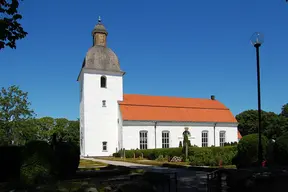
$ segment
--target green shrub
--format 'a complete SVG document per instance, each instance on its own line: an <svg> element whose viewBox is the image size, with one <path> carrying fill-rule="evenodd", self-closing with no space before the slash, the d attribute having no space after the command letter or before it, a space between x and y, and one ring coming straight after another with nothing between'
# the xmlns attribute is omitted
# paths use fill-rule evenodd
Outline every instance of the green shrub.
<svg viewBox="0 0 288 192"><path fill-rule="evenodd" d="M13 179L18 179L20 175L21 158L21 154L23 149L23 146L1 146L0 149L0 165L2 165L2 167L0 173L0 182L4 182Z"/></svg>
<svg viewBox="0 0 288 192"><path fill-rule="evenodd" d="M247 135L242 138L237 146L237 153L235 157L233 159L233 165L234 163L237 167L238 168L250 167L257 162L258 158L258 134L249 134L251 135ZM262 136L262 141L263 157L267 156L266 155L267 145L268 141L266 137L264 136Z"/></svg>
<svg viewBox="0 0 288 192"><path fill-rule="evenodd" d="M20 178L22 182L23 183L27 185L39 184L40 183L45 183L48 179L52 178L51 173L53 161L53 151L50 145L47 143L43 141L32 141L28 143L27 143L24 148L22 152L22 161L20 171Z"/></svg>
<svg viewBox="0 0 288 192"><path fill-rule="evenodd" d="M269 140L267 146L266 158L268 166L273 166L275 163L275 142L271 140Z"/></svg>
<svg viewBox="0 0 288 192"><path fill-rule="evenodd" d="M80 161L80 151L78 146L72 143L66 142L56 142L54 146L54 153L55 159L53 167L53 172L58 176L61 178L64 178L72 175L75 174L78 168Z"/></svg>
<svg viewBox="0 0 288 192"><path fill-rule="evenodd" d="M238 144L237 142L226 142L225 141L224 146L234 146Z"/></svg>
<svg viewBox="0 0 288 192"><path fill-rule="evenodd" d="M190 147L188 151L189 159L192 165L199 166L218 166L220 161L222 161L222 165L232 165L232 159L235 155L237 151L237 147L235 146L219 147L196 147L192 146L194 147ZM127 158L133 158L135 152L135 154L139 154L143 153L143 157L149 159L149 160L166 161L174 157L175 156L179 157L183 157L182 148L166 148L164 149L157 149L135 150L129 150L125 151L126 157ZM113 154L114 157L120 157L120 152Z"/></svg>
<svg viewBox="0 0 288 192"><path fill-rule="evenodd" d="M163 162L169 161L168 160L168 156L159 155L156 159L156 161Z"/></svg>
<svg viewBox="0 0 288 192"><path fill-rule="evenodd" d="M221 160L223 166L224 165L230 165L232 164L232 160L235 155L238 149L234 146L228 146L226 147L190 147L188 152L189 156L189 160L191 163L191 165L198 166L218 166Z"/></svg>
<svg viewBox="0 0 288 192"><path fill-rule="evenodd" d="M158 156L162 155L165 157L181 156L182 155L181 148L166 148L162 149L154 149L136 150L125 150L125 157L128 158L134 158L134 153L136 158L137 158L143 155L143 157L148 159L151 160L155 160ZM118 153L114 153L113 156L116 157L120 157L122 152L124 151L119 151Z"/></svg>
<svg viewBox="0 0 288 192"><path fill-rule="evenodd" d="M274 153L275 163L279 165L283 165L287 166L288 164L288 132L286 133L283 134L283 135L276 139L274 147Z"/></svg>

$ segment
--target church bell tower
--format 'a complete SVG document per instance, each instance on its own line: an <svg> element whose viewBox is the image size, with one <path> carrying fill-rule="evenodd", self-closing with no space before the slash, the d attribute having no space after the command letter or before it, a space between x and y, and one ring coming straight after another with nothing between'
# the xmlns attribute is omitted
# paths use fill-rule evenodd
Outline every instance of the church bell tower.
<svg viewBox="0 0 288 192"><path fill-rule="evenodd" d="M80 86L80 140L81 156L108 156L113 154L119 147L119 127L118 123L119 115L119 109L118 102L123 100L123 75L125 74L120 68L118 57L111 49L107 47L107 39L108 33L100 18L99 18L97 23L92 32L93 42L92 46L88 51L84 60L82 66L78 79Z"/></svg>

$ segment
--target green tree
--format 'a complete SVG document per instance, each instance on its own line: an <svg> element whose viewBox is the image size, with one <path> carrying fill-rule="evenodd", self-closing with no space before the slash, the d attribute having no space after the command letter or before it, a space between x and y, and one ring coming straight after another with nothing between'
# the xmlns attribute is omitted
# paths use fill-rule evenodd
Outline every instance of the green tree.
<svg viewBox="0 0 288 192"><path fill-rule="evenodd" d="M52 132L56 133L58 138L57 139L63 140L65 136L67 133L67 129L69 125L69 120L68 120L65 118L59 118L55 119L55 124L54 131Z"/></svg>
<svg viewBox="0 0 288 192"><path fill-rule="evenodd" d="M287 118L288 118L288 103L286 103L286 104L282 106L281 113L281 115Z"/></svg>
<svg viewBox="0 0 288 192"><path fill-rule="evenodd" d="M14 138L17 138L17 144L22 145L24 145L29 142L35 140L39 140L39 130L37 126L36 119L32 118L27 120L18 122L18 124L17 128L15 128L14 134Z"/></svg>
<svg viewBox="0 0 288 192"><path fill-rule="evenodd" d="M79 120L73 121L69 121L68 119L62 118L57 118L55 119L51 117L41 117L43 118L36 119L37 129L37 136L39 140L43 140L46 141L51 142L52 136L54 134L56 134L57 138L56 137L57 140L70 141L78 145L79 145Z"/></svg>
<svg viewBox="0 0 288 192"><path fill-rule="evenodd" d="M16 48L16 41L21 39L25 37L28 33L24 31L24 30L20 23L18 21L22 19L22 15L18 13L19 2L23 0L0 0L0 14L2 15L0 19L0 50L3 49L7 46L11 48Z"/></svg>
<svg viewBox="0 0 288 192"><path fill-rule="evenodd" d="M63 139L65 140L63 141L69 141L79 146L80 144L80 125L79 120L75 121L69 121L68 125L67 130Z"/></svg>
<svg viewBox="0 0 288 192"><path fill-rule="evenodd" d="M279 115L276 114L272 112L267 112L269 113L265 113L263 119L263 134L269 139L275 139L282 135L283 134L288 130L288 119L283 116Z"/></svg>
<svg viewBox="0 0 288 192"><path fill-rule="evenodd" d="M285 132L288 131L288 119L283 116L277 114L273 112L269 112L263 111L261 113L261 117L262 133L269 139L275 139L281 135ZM248 110L236 115L236 118L239 124L238 125L238 129L240 132L242 136L244 136L250 134L258 133L258 111L256 110Z"/></svg>
<svg viewBox="0 0 288 192"><path fill-rule="evenodd" d="M36 122L38 129L38 139L40 140L47 141L47 142L51 140L51 137L54 132L55 124L55 120L51 117L44 117L37 119Z"/></svg>
<svg viewBox="0 0 288 192"><path fill-rule="evenodd" d="M31 104L28 100L28 93L21 90L20 90L18 86L11 86L6 89L2 88L0 92L0 115L1 129L0 133L2 134L2 139L1 137L2 144L17 144L17 136L19 141L19 134L17 134L17 130L19 131L21 125L27 120L32 118L34 114L33 110L29 108Z"/></svg>
<svg viewBox="0 0 288 192"><path fill-rule="evenodd" d="M238 129L240 132L242 136L248 135L249 134L256 133L258 129L258 111L256 110L247 110L240 113L241 114L236 115L236 118L239 124L238 125Z"/></svg>

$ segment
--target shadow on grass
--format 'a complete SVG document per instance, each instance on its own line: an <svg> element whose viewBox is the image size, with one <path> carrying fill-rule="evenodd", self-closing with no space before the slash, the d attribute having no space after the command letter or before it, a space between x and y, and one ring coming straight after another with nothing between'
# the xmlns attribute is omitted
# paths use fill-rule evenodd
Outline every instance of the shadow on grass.
<svg viewBox="0 0 288 192"><path fill-rule="evenodd" d="M186 166L173 164L164 163L161 167L171 168L184 169L192 171L197 171L210 172L214 171L219 170L219 168L203 167L198 167L188 166L190 167Z"/></svg>

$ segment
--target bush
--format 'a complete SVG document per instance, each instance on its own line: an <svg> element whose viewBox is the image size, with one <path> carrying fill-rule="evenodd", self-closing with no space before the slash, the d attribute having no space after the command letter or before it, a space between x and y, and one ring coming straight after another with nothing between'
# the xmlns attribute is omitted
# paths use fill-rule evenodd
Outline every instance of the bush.
<svg viewBox="0 0 288 192"><path fill-rule="evenodd" d="M235 157L233 159L233 165L234 163L237 167L238 168L250 167L257 162L258 158L258 134L249 134L251 135L247 135L242 138L237 146L237 153ZM263 157L267 156L266 155L267 145L268 141L266 137L264 136L262 136L262 141Z"/></svg>
<svg viewBox="0 0 288 192"><path fill-rule="evenodd" d="M161 155L165 157L181 156L182 155L181 148L165 148L163 149L154 149L136 150L125 150L125 157L128 158L134 158L134 153L136 158L140 157L143 153L143 157L148 159L150 160L154 160L160 156ZM114 157L120 157L122 152L123 155L123 151L119 151L119 152L113 154Z"/></svg>
<svg viewBox="0 0 288 192"><path fill-rule="evenodd" d="M0 173L0 182L5 182L12 179L19 179L20 173L21 159L21 155L23 148L22 146L1 146L0 149L0 165L2 165L2 167Z"/></svg>
<svg viewBox="0 0 288 192"><path fill-rule="evenodd" d="M286 166L288 165L288 132L286 133L283 134L283 135L276 139L274 147L274 159L276 164Z"/></svg>
<svg viewBox="0 0 288 192"><path fill-rule="evenodd" d="M30 185L41 183L45 183L48 179L52 178L51 173L53 161L53 151L50 145L44 141L32 141L28 143L27 143L24 148L22 152L22 161L20 171L20 178L23 184Z"/></svg>
<svg viewBox="0 0 288 192"><path fill-rule="evenodd" d="M237 142L226 142L225 141L224 146L234 146L238 144Z"/></svg>
<svg viewBox="0 0 288 192"><path fill-rule="evenodd" d="M190 147L188 151L189 159L192 165L199 166L218 166L220 161L222 161L222 165L232 165L232 160L235 155L237 151L237 147L235 146L229 146L225 147ZM129 150L125 151L126 157L127 158L133 158L135 154L139 154L143 153L143 157L149 159L149 160L166 161L176 156L177 157L183 157L182 148L166 148L164 149L157 149L135 150ZM120 157L120 152L113 154L114 157Z"/></svg>
<svg viewBox="0 0 288 192"><path fill-rule="evenodd" d="M61 178L64 178L72 175L75 174L78 168L80 161L80 150L78 146L72 143L66 142L56 142L54 146L54 154L55 158L53 166L53 170L54 174L55 174Z"/></svg>
<svg viewBox="0 0 288 192"><path fill-rule="evenodd" d="M275 153L274 155L275 151L274 153L275 149L275 142L273 140L269 140L267 145L266 158L268 166L273 166L275 163Z"/></svg>
<svg viewBox="0 0 288 192"><path fill-rule="evenodd" d="M234 146L228 146L226 147L190 147L188 152L189 156L189 160L191 163L191 165L198 166L218 166L221 160L222 163L220 164L225 165L230 165L232 164L232 160L235 155L238 149Z"/></svg>

